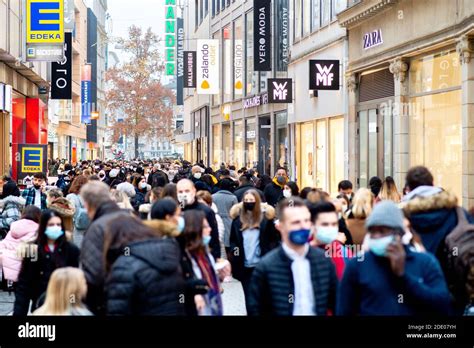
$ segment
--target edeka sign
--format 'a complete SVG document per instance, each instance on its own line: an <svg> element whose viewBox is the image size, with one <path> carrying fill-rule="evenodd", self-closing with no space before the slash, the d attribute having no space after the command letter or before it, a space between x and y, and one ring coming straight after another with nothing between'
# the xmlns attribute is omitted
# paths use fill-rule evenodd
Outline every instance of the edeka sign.
<svg viewBox="0 0 474 348"><path fill-rule="evenodd" d="M177 99L177 105L184 105L184 98L183 94L184 88L183 83L184 85L184 26L183 19L178 17L177 22L177 93L176 91Z"/></svg>
<svg viewBox="0 0 474 348"><path fill-rule="evenodd" d="M277 14L275 22L275 35L278 39L275 45L275 61L276 71L282 72L286 72L288 70L289 56L289 0L276 0L276 14Z"/></svg>
<svg viewBox="0 0 474 348"><path fill-rule="evenodd" d="M309 63L310 76L309 83L309 90L339 90L340 86L339 81L339 73L340 65L339 60L310 60Z"/></svg>
<svg viewBox="0 0 474 348"><path fill-rule="evenodd" d="M219 52L219 40L213 39L208 40L197 40L197 90L198 94L219 94Z"/></svg>
<svg viewBox="0 0 474 348"><path fill-rule="evenodd" d="M22 180L30 174L33 174L39 172L46 172L47 168L47 145L20 144L18 146L18 151L20 155L20 160L17 168L18 172L18 179Z"/></svg>
<svg viewBox="0 0 474 348"><path fill-rule="evenodd" d="M282 78L278 78L274 79L268 79L268 89L269 87L268 96L269 94L268 100L270 104L275 103L292 103L293 99L292 84L292 79Z"/></svg>
<svg viewBox="0 0 474 348"><path fill-rule="evenodd" d="M244 52L243 47L243 40L236 39L234 45L234 92L235 96L243 94L243 71L244 67L243 64L244 60L243 53Z"/></svg>
<svg viewBox="0 0 474 348"><path fill-rule="evenodd" d="M68 100L72 99L72 33L65 33L64 53L64 57L63 61L59 62L52 62L51 87L51 99L57 99Z"/></svg>
<svg viewBox="0 0 474 348"><path fill-rule="evenodd" d="M194 51L185 51L184 54L184 88L196 88L196 52Z"/></svg>
<svg viewBox="0 0 474 348"><path fill-rule="evenodd" d="M271 19L271 0L254 0L254 71L271 71Z"/></svg>
<svg viewBox="0 0 474 348"><path fill-rule="evenodd" d="M176 59L175 55L176 47L176 0L165 0L165 72L167 76L176 75Z"/></svg>
<svg viewBox="0 0 474 348"><path fill-rule="evenodd" d="M26 0L26 20L27 34L26 43L31 44L35 43L40 44L64 43L64 0Z"/></svg>

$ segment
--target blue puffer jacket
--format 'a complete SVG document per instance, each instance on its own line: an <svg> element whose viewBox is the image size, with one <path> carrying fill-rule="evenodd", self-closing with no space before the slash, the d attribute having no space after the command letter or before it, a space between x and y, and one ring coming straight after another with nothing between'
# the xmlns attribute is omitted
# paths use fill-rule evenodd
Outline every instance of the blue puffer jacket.
<svg viewBox="0 0 474 348"><path fill-rule="evenodd" d="M450 296L445 280L438 262L434 256L429 253L420 253L412 251L406 246L405 274L399 278L392 272L389 259L385 257L380 257L370 252L365 253L363 261L359 258L350 259L346 265L344 275L338 290L336 313L340 315L384 315L389 316L404 315L447 314L451 313Z"/></svg>

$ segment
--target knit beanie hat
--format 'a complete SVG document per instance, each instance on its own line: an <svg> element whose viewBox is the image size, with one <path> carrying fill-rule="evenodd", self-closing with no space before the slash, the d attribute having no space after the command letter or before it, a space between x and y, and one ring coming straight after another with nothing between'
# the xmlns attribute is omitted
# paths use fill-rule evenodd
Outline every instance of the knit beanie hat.
<svg viewBox="0 0 474 348"><path fill-rule="evenodd" d="M367 229L374 226L381 226L404 230L405 226L403 220L404 218L402 212L394 202L386 200L379 203L375 205L371 213L367 219L365 225Z"/></svg>

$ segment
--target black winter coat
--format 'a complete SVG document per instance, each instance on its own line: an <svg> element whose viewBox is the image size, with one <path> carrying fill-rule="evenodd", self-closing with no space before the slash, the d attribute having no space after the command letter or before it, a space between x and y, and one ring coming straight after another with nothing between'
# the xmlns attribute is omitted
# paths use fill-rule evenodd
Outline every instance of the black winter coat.
<svg viewBox="0 0 474 348"><path fill-rule="evenodd" d="M185 284L180 265L180 248L175 239L170 238L164 239L153 239L130 244L130 254L127 256L123 255L118 258L113 265L108 278L106 287L107 301L107 315L154 315L173 316L185 314L183 302L179 295L184 294Z"/></svg>
<svg viewBox="0 0 474 348"><path fill-rule="evenodd" d="M67 241L64 235L57 242L54 252L51 252L43 247L38 247L37 260L30 257L24 258L16 287L15 293L14 316L27 316L31 299L33 301L32 312L38 307L38 299L46 292L48 283L52 273L58 268L67 267L79 267L79 257L80 251L75 245Z"/></svg>
<svg viewBox="0 0 474 348"><path fill-rule="evenodd" d="M274 207L278 204L278 202L284 198L283 193L283 189L279 186L273 182L271 183L270 183L265 187L264 192L265 198L267 203Z"/></svg>
<svg viewBox="0 0 474 348"><path fill-rule="evenodd" d="M102 205L97 211L91 224L86 232L83 240L81 257L80 262L85 275L88 286L88 290L86 299L86 303L91 311L95 314L105 314L105 292L104 294L105 271L103 251L104 247L104 235L106 228L111 221L116 218L123 215L133 219L129 212L120 209L113 201Z"/></svg>
<svg viewBox="0 0 474 348"><path fill-rule="evenodd" d="M230 236L230 253L229 253L233 277L243 282L246 273L244 272L245 264L245 252L243 242L243 237L242 224L240 219L240 215L243 205L241 203L233 206L229 214L233 219ZM259 230L260 230L259 240L260 246L260 256L262 257L273 249L279 246L280 242L280 234L276 231L274 223L275 213L275 209L265 203L261 205L265 210L264 216L260 224Z"/></svg>
<svg viewBox="0 0 474 348"><path fill-rule="evenodd" d="M170 182L167 174L161 170L157 170L156 172L150 174L148 177L147 183L153 188L158 187L163 187Z"/></svg>
<svg viewBox="0 0 474 348"><path fill-rule="evenodd" d="M293 301L288 300L295 293L293 276L291 267L292 261L286 254L283 248L281 247L273 250L264 257L258 264L253 272L251 281L247 306L248 314L254 316L292 316L293 312ZM310 248L306 257L310 262L311 275L314 293L316 312L317 316L324 316L328 314L328 310L335 311L337 280L335 268L330 258L327 258L324 251L318 248Z"/></svg>
<svg viewBox="0 0 474 348"><path fill-rule="evenodd" d="M184 211L193 210L198 210L203 211L205 215L211 229L211 240L209 246L212 254L215 259L221 258L221 256L218 227L217 222L214 211L210 208L203 204L196 201L192 204L187 206L183 209Z"/></svg>

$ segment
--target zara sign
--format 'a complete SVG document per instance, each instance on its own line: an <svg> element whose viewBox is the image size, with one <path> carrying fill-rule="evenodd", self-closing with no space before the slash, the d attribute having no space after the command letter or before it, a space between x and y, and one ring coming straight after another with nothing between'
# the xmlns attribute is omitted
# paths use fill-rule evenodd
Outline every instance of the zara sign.
<svg viewBox="0 0 474 348"><path fill-rule="evenodd" d="M310 69L309 90L339 90L339 68L340 64L339 60L309 60Z"/></svg>
<svg viewBox="0 0 474 348"><path fill-rule="evenodd" d="M371 32L365 34L363 40L363 47L364 49L368 49L373 47L378 46L383 44L382 32L380 28Z"/></svg>

